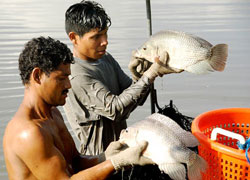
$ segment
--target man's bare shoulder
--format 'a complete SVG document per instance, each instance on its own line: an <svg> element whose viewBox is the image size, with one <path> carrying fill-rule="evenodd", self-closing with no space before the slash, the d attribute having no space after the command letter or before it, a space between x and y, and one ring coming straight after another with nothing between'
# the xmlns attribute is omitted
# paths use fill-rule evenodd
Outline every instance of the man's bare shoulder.
<svg viewBox="0 0 250 180"><path fill-rule="evenodd" d="M38 120L33 121L23 114L17 113L13 118L8 124L5 130L3 141L4 154L9 176L11 177L13 176L28 177L32 176L29 169L29 163L26 162L32 162L32 158L36 157L44 149L45 145L48 146L52 144L50 138L43 129L43 125L37 123L33 123Z"/></svg>
<svg viewBox="0 0 250 180"><path fill-rule="evenodd" d="M30 119L24 115L25 116L21 116L17 113L13 118L8 124L5 130L4 138L3 140L5 149L11 148L14 152L16 154L23 153L27 152L28 149L34 147L35 144L42 143L49 140L50 138L46 132L45 123L42 122L42 120L36 119L37 120L31 119Z"/></svg>

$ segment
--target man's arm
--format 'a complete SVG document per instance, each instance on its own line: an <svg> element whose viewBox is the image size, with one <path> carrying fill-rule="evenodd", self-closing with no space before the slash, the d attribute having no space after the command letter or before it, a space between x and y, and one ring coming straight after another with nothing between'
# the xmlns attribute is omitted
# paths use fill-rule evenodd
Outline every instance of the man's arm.
<svg viewBox="0 0 250 180"><path fill-rule="evenodd" d="M72 88L79 101L91 112L91 111L97 114L108 118L115 121L122 119L128 115L141 98L143 96L147 95L149 84L148 79L145 77L140 79L140 80L133 84L128 88L124 90L121 94L117 95L112 94L108 89L102 82L97 79L92 79L88 77L84 76L76 76L71 80Z"/></svg>
<svg viewBox="0 0 250 180"><path fill-rule="evenodd" d="M61 152L57 149L53 143L53 138L45 131L38 127L34 126L28 128L20 134L17 142L16 147L17 152L16 153L20 159L24 162L34 176L38 179L46 179L50 180L55 179L59 180L64 179L93 179L91 180L98 179L105 179L108 175L114 171L114 168L111 162L109 161L104 162L98 165L79 172L70 178L71 174L68 170L68 165L64 157ZM90 163L96 162L98 161L92 158ZM86 164L88 164L89 160L87 157L85 160Z"/></svg>
<svg viewBox="0 0 250 180"><path fill-rule="evenodd" d="M78 172L78 173L73 175L70 179L75 180L81 179L88 180L102 180L107 179L107 178L111 173L115 171L114 166L113 166L111 161L109 160L107 160L97 165L82 171Z"/></svg>
<svg viewBox="0 0 250 180"><path fill-rule="evenodd" d="M116 65L116 70L117 72L120 85L123 90L128 88L133 82L131 78L126 74L124 72L121 68L119 64L114 60L114 61ZM149 94L150 90L150 88L148 88L146 94L144 91L143 93L138 100L138 103L134 106L134 110L138 105L142 106L146 100ZM131 61L133 59L133 55L132 57ZM114 58L111 56L110 54L111 58ZM132 72L133 78L134 76ZM135 83L138 79L135 81L134 81ZM132 107L131 110L132 111L133 111ZM149 61L144 61L147 62Z"/></svg>

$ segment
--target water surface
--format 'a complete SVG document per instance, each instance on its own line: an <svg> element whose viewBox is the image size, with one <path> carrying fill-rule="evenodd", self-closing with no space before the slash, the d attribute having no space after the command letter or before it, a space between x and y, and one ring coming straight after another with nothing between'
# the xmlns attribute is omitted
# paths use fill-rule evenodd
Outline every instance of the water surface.
<svg viewBox="0 0 250 180"><path fill-rule="evenodd" d="M161 107L168 104L171 98L180 112L186 115L194 117L203 112L219 108L238 107L250 107L250 85L249 81L250 77L250 63L249 59L250 53L250 2L246 0L219 0L221 1L213 0L201 2L193 0L154 0L151 2L152 10L153 33L165 29L177 30L189 32L197 35L207 40L212 44L225 43L229 44L229 54L227 66L224 72L217 72L206 75L199 76L184 72L180 74L173 74L158 78L155 82L155 86L157 90L158 102ZM0 148L0 180L8 179L3 156L2 143L2 139L5 127L17 109L23 97L23 88L19 76L17 59L20 52L27 41L34 37L43 36L50 36L67 44L72 48L64 30L64 13L71 3L79 2L75 0L66 1L56 0L1 0L0 5L1 9L0 14L0 115L1 119L0 130L1 141ZM141 45L148 37L148 25L146 19L145 0L138 1L130 0L124 1L98 0L104 7L112 19L112 25L109 31L109 45L108 50L119 62L124 71L130 74L127 67L130 57L131 51ZM149 98L144 106L136 109L131 115L128 122L130 124L151 114Z"/></svg>

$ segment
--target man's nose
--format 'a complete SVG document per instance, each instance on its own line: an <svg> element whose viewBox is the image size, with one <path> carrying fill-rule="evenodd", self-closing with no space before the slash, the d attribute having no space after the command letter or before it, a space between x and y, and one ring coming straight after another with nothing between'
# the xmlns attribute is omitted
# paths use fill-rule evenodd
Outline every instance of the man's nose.
<svg viewBox="0 0 250 180"><path fill-rule="evenodd" d="M108 45L108 41L107 37L103 37L101 43L102 46L107 46Z"/></svg>
<svg viewBox="0 0 250 180"><path fill-rule="evenodd" d="M69 79L68 77L65 84L65 88L70 89L71 88L71 84Z"/></svg>

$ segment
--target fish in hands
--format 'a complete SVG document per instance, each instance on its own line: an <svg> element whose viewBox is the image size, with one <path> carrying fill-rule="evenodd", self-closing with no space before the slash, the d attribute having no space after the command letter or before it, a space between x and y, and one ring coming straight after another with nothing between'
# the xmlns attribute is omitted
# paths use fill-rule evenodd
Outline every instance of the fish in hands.
<svg viewBox="0 0 250 180"><path fill-rule="evenodd" d="M174 180L181 180L185 179L186 171L183 163L187 164L187 172L189 180L202 180L201 173L205 171L207 167L207 163L204 159L194 152L187 147L194 147L199 145L198 141L192 133L184 130L175 122L171 119L161 114L156 113L151 115L144 120L138 122L129 127L121 132L119 141L131 147L136 146L139 142L143 141L147 141L148 145L146 149L143 153L143 156L149 158L158 165L159 169L170 176Z"/></svg>
<svg viewBox="0 0 250 180"><path fill-rule="evenodd" d="M218 44L214 46L207 41L197 36L183 32L166 30L165 31L161 31L153 35L139 48L135 51L132 52L132 60L134 60L134 66L130 67L131 72L137 74L137 76L139 71L140 76L145 72L148 67L154 62L154 57L159 56L162 63L174 73L179 73L185 71L196 74L203 74L208 73L214 71L223 71L225 67L228 55L228 44ZM137 66L135 65L137 62Z"/></svg>

